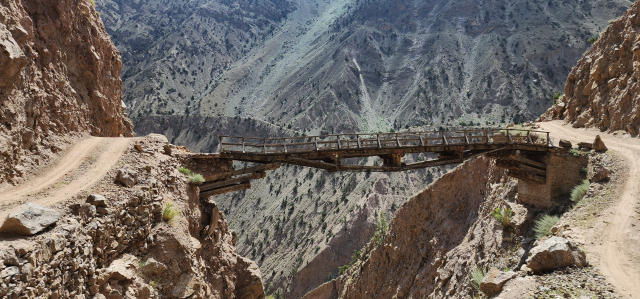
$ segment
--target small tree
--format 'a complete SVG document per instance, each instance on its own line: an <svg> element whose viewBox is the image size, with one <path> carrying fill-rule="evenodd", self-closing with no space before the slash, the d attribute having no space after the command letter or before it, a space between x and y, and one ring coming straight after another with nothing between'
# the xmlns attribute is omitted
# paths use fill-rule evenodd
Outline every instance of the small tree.
<svg viewBox="0 0 640 299"><path fill-rule="evenodd" d="M513 215L512 210L509 208L503 208L505 209L500 208L496 208L496 209L492 211L492 215L501 223L504 228L510 227L511 225L511 219Z"/></svg>
<svg viewBox="0 0 640 299"><path fill-rule="evenodd" d="M374 242L376 247L382 244L385 235L388 229L388 225L384 211L381 211L377 219L376 228L374 236Z"/></svg>

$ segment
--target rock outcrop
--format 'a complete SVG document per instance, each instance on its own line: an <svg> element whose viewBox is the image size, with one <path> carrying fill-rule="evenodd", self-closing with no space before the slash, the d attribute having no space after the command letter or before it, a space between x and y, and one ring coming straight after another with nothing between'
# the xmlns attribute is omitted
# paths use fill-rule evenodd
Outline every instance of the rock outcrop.
<svg viewBox="0 0 640 299"><path fill-rule="evenodd" d="M488 271L480 285L480 288L483 293L490 296L500 293L504 285L510 280L517 276L517 273L512 271L503 272L493 268Z"/></svg>
<svg viewBox="0 0 640 299"><path fill-rule="evenodd" d="M39 205L29 203L22 206L15 211L10 213L4 221L0 229L0 233L7 234L32 235L37 233L43 230L57 221L61 218L62 214L58 210L43 207Z"/></svg>
<svg viewBox="0 0 640 299"><path fill-rule="evenodd" d="M86 133L98 136L132 136L132 126L123 113L120 54L111 41L97 13L91 3L85 0L58 1L54 0L17 0L0 2L0 184L7 181L16 182L32 168L47 162L52 155L64 148L70 137Z"/></svg>
<svg viewBox="0 0 640 299"><path fill-rule="evenodd" d="M569 75L565 87L565 95L541 117L541 120L548 120L561 119L571 123L576 127L594 127L601 130L612 131L623 130L638 136L640 127L640 87L638 83L639 75L637 71L640 61L640 33L636 30L640 24L640 3L635 2L623 16L611 23L605 32L601 34L598 40L573 69Z"/></svg>
<svg viewBox="0 0 640 299"><path fill-rule="evenodd" d="M64 215L51 229L36 235L19 239L3 240L0 244L0 298L99 298L103 299L128 298L202 298L259 299L265 298L260 271L255 263L238 255L235 247L236 233L229 229L224 215L209 203L201 203L196 189L189 185L187 176L176 171L182 164L181 156L168 157L162 153L165 143L160 139L151 137L138 140L137 144L144 149L140 153L132 143L121 162L138 177L138 183L125 189L115 182L118 170L112 170L87 197L76 197L62 207ZM161 216L170 201L178 213L168 222ZM210 235L209 225L216 218L216 226ZM185 154L179 147L174 154Z"/></svg>
<svg viewBox="0 0 640 299"><path fill-rule="evenodd" d="M526 261L526 266L535 273L540 273L544 271L549 271L570 266L583 267L587 265L585 253L579 248L568 240L560 237L551 237L532 249Z"/></svg>

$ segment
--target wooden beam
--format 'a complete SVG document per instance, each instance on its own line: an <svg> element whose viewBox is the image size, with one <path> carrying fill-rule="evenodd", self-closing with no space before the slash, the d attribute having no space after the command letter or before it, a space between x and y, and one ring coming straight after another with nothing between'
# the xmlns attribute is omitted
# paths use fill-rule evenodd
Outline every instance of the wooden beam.
<svg viewBox="0 0 640 299"><path fill-rule="evenodd" d="M542 169L546 169L546 164L529 159L522 156L511 155L506 159L517 161L535 167Z"/></svg>
<svg viewBox="0 0 640 299"><path fill-rule="evenodd" d="M331 171L335 171L336 169L336 164L328 163L326 162L307 159L295 157L289 157L283 159L282 162L290 164L300 165L302 166L313 167L327 170ZM339 160L340 159L336 159L335 161Z"/></svg>
<svg viewBox="0 0 640 299"><path fill-rule="evenodd" d="M544 177L534 174L528 173L524 171L520 170L508 170L507 173L508 176L520 179L532 181L544 184L546 183L546 177Z"/></svg>
<svg viewBox="0 0 640 299"><path fill-rule="evenodd" d="M218 188L235 184L248 182L250 180L264 178L267 174L264 172L257 172L249 175L242 176L237 178L211 183L206 183L200 186L200 191L206 191Z"/></svg>
<svg viewBox="0 0 640 299"><path fill-rule="evenodd" d="M200 198L204 198L215 195L237 191L244 190L251 188L251 187L250 183L244 183L238 185L226 187L200 193Z"/></svg>
<svg viewBox="0 0 640 299"><path fill-rule="evenodd" d="M211 182L223 179L227 179L231 177L248 173L257 172L262 172L279 168L282 165L279 161L274 163L266 164L248 168L236 170L231 172L216 174L205 177L205 182Z"/></svg>

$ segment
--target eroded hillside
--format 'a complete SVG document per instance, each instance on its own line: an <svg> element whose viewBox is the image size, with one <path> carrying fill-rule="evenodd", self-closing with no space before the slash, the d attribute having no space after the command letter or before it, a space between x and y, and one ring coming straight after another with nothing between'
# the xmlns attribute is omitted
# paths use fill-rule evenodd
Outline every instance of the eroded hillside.
<svg viewBox="0 0 640 299"><path fill-rule="evenodd" d="M65 1L38 1L3 1L0 5L0 185L7 182L16 183L32 170L48 162L54 154L67 146L69 140L78 135L88 133L97 136L133 136L133 126L124 115L120 74L122 63L118 51L111 41L98 15L90 2L82 0Z"/></svg>

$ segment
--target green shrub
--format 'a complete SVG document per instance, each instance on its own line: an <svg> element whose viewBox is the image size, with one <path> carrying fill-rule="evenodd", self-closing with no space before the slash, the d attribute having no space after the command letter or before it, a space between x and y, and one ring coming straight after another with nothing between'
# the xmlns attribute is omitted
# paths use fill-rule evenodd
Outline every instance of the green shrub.
<svg viewBox="0 0 640 299"><path fill-rule="evenodd" d="M379 215L378 216L377 220L375 233L373 238L376 247L382 244L385 235L388 229L388 223L387 223L384 211L381 211Z"/></svg>
<svg viewBox="0 0 640 299"><path fill-rule="evenodd" d="M166 222L170 222L178 215L178 211L174 204L170 202L167 202L164 206L162 212L162 219Z"/></svg>
<svg viewBox="0 0 640 299"><path fill-rule="evenodd" d="M573 148L569 150L569 154L570 154L575 157L577 157L581 155L581 152L578 150Z"/></svg>
<svg viewBox="0 0 640 299"><path fill-rule="evenodd" d="M589 180L584 179L580 184L579 184L575 186L572 190L571 195L571 199L573 202L577 202L581 200L589 189L590 184Z"/></svg>
<svg viewBox="0 0 640 299"><path fill-rule="evenodd" d="M204 178L201 174L194 173L189 176L189 183L192 184L198 185L204 183L205 179Z"/></svg>
<svg viewBox="0 0 640 299"><path fill-rule="evenodd" d="M480 285L487 273L486 269L480 268L476 265L471 269L470 276L470 283L473 288L478 292L481 292L480 287Z"/></svg>
<svg viewBox="0 0 640 299"><path fill-rule="evenodd" d="M180 167L178 170L182 173L187 175L191 175L191 171L188 168Z"/></svg>
<svg viewBox="0 0 640 299"><path fill-rule="evenodd" d="M509 208L503 208L505 209L500 208L496 208L496 209L492 211L492 215L501 223L504 228L511 226L511 219L513 215L512 210Z"/></svg>
<svg viewBox="0 0 640 299"><path fill-rule="evenodd" d="M597 35L590 37L587 41L589 45L593 45L599 38L599 36Z"/></svg>
<svg viewBox="0 0 640 299"><path fill-rule="evenodd" d="M559 219L559 216L546 215L541 218L535 222L535 225L534 229L537 238L541 238L547 236L551 234L551 228L556 224Z"/></svg>

